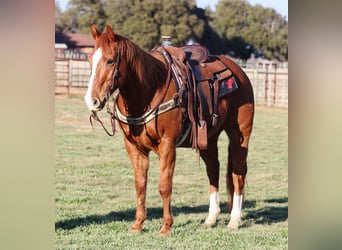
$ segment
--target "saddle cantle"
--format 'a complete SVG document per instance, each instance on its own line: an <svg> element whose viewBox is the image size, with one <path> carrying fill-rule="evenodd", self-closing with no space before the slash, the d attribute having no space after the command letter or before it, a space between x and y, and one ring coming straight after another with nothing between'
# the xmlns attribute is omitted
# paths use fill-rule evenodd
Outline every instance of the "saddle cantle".
<svg viewBox="0 0 342 250"><path fill-rule="evenodd" d="M203 46L199 45L188 45L178 48L179 47L168 46L164 47L169 54L175 59L181 62L184 62L185 60L190 61L188 60L197 61L202 63L206 61L208 61L207 60L209 56L209 52L207 48Z"/></svg>
<svg viewBox="0 0 342 250"><path fill-rule="evenodd" d="M200 62L204 62L208 59L209 53L208 49L206 47L199 45L187 45L180 48L185 52L186 56L187 61L188 60L192 60Z"/></svg>
<svg viewBox="0 0 342 250"><path fill-rule="evenodd" d="M217 113L218 98L223 96L233 91L238 88L236 81L230 69L217 56L209 55L209 51L206 47L199 45L189 45L180 48L171 46L162 47L162 50L166 50L170 57L169 61L173 77L176 83L181 99L186 99L186 102L181 101L180 105L186 110L186 114L192 125L192 142L193 148L207 149L207 131L210 127L214 127L218 124L219 116Z"/></svg>

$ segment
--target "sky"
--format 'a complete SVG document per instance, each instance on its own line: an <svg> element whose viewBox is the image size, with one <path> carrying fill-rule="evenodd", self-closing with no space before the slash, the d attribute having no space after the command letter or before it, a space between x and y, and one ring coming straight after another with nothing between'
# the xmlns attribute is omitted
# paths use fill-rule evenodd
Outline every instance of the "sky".
<svg viewBox="0 0 342 250"><path fill-rule="evenodd" d="M288 20L288 0L248 0L248 2L252 5L259 4L263 6L264 7L272 8L276 10L276 12L277 12L283 16ZM212 10L214 10L216 5L219 0L196 0L197 6L201 8L204 8L209 5ZM63 11L64 11L68 2L68 0L55 0L55 2L58 2L62 10Z"/></svg>

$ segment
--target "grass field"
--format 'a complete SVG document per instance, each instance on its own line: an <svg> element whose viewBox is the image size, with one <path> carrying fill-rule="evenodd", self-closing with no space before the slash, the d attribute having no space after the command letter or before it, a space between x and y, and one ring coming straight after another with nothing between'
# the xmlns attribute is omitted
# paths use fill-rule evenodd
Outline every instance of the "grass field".
<svg viewBox="0 0 342 250"><path fill-rule="evenodd" d="M209 190L204 163L198 164L198 155L190 149L177 149L177 160L173 187L172 204L174 223L171 236L161 237L158 233L161 226L162 215L161 200L158 190L159 171L156 154L151 153L147 197L147 218L144 224L144 232L137 234L127 232L134 220L135 210L135 192L132 168L123 144L122 134L119 130L114 137L108 137L99 125L95 124L95 131L91 129L88 119L89 114L81 96L73 95L68 98L55 97L55 149L56 189L55 202L56 206L55 241L55 249L288 249L288 114L284 111L277 112L260 109L256 110L255 123L250 145L245 203L243 214L243 224L238 231L227 230L229 215L226 211L227 195L225 182L227 154L227 137L222 133L219 142L219 156L221 164L220 183L221 213L217 226L213 228L204 228L203 223L207 215L209 200ZM104 121L109 124L107 117L103 114Z"/></svg>

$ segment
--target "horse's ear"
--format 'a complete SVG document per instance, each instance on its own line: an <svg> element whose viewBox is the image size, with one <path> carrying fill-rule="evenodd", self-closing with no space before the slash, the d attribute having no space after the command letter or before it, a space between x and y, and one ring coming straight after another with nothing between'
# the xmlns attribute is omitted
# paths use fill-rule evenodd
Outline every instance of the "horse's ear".
<svg viewBox="0 0 342 250"><path fill-rule="evenodd" d="M101 34L101 33L96 27L94 24L91 24L90 29L91 29L91 33L94 39L96 40Z"/></svg>
<svg viewBox="0 0 342 250"><path fill-rule="evenodd" d="M115 35L113 31L111 26L107 24L106 27L106 32L109 36L109 37L113 39L114 42L115 38Z"/></svg>

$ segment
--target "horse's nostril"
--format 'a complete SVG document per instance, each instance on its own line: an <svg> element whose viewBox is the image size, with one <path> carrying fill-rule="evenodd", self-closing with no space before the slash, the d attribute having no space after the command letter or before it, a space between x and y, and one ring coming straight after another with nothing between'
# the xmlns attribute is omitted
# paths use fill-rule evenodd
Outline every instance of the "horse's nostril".
<svg viewBox="0 0 342 250"><path fill-rule="evenodd" d="M100 107L101 103L99 99L97 98L93 98L92 100L93 106L97 108Z"/></svg>

